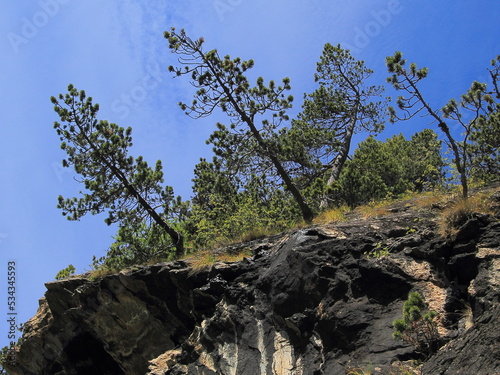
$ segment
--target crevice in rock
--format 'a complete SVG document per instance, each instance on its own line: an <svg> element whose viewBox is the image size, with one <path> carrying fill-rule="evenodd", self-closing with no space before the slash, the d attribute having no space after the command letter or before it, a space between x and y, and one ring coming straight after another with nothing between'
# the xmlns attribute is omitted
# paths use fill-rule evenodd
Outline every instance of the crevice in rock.
<svg viewBox="0 0 500 375"><path fill-rule="evenodd" d="M66 346L65 350L68 360L72 367L71 369L65 369L65 374L84 375L92 374L113 375L124 375L123 371L117 363L107 352L101 342L87 333L83 333L77 336Z"/></svg>

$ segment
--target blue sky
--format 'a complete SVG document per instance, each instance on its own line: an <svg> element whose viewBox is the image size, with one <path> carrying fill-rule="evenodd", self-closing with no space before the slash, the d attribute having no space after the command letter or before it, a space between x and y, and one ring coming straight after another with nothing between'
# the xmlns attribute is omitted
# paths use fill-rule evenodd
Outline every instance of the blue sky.
<svg viewBox="0 0 500 375"><path fill-rule="evenodd" d="M0 166L0 347L7 344L7 262L15 259L17 266L17 303L18 321L23 322L32 317L45 290L44 282L51 281L59 270L73 264L79 273L88 270L93 255L102 256L111 241L116 228L105 227L104 216L85 217L79 222L68 222L56 207L58 195L75 196L80 189L71 170L59 167L64 154L59 148L59 140L51 125L56 119L49 97L65 91L69 82L84 90L100 104L100 117L125 127L133 126L133 156L143 155L152 166L158 158L163 161L166 183L174 187L175 193L189 200L193 167L201 157L210 157L210 148L204 142L222 116L194 121L185 116L176 104L179 100L190 101L192 90L186 80L172 78L165 68L176 61L162 35L169 27L185 28L192 37L204 36L207 48L217 48L220 53L255 60L252 76L278 80L290 76L295 103L294 114L300 109L302 95L315 89L313 75L324 43L341 44L375 71L372 83L383 84L387 75L384 63L385 57L400 49L406 58L430 69L429 77L422 87L432 105L440 109L448 100L465 92L473 80L485 81L490 60L500 53L500 2L496 0L443 0L432 2L408 0L311 0L304 1L265 0L170 0L141 2L129 0L43 0L27 2L4 2L0 26ZM430 126L428 117L403 124L388 125L380 140L402 131L407 136ZM367 135L358 135L357 142ZM395 95L389 88L386 94Z"/></svg>

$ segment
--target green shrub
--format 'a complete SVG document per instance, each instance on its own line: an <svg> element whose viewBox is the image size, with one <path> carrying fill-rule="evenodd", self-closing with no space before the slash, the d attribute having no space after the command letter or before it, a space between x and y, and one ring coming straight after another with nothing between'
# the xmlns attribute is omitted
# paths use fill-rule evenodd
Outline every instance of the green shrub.
<svg viewBox="0 0 500 375"><path fill-rule="evenodd" d="M55 277L56 280L61 280L70 276L74 274L75 272L75 268L71 263L67 268L60 270Z"/></svg>
<svg viewBox="0 0 500 375"><path fill-rule="evenodd" d="M126 268L141 264L151 264L157 262L173 260L176 256L176 248L168 234L160 226L155 223L148 223L144 221L137 225L131 226L120 226L117 234L114 238L115 241L111 244L105 256L98 258L94 255L91 265L94 271L102 271L106 273L110 271L119 271Z"/></svg>
<svg viewBox="0 0 500 375"><path fill-rule="evenodd" d="M383 246L382 242L379 242L374 249L371 250L363 253L369 258L381 258L389 255L389 247L387 246Z"/></svg>
<svg viewBox="0 0 500 375"><path fill-rule="evenodd" d="M393 323L394 330L393 337L404 341L414 346L420 352L424 354L429 355L437 350L439 339L439 334L437 328L437 323L435 320L437 313L431 310L423 314L423 310L427 310L427 306L422 297L418 292L413 292L409 294L408 299L404 304L403 309L403 318L394 320Z"/></svg>

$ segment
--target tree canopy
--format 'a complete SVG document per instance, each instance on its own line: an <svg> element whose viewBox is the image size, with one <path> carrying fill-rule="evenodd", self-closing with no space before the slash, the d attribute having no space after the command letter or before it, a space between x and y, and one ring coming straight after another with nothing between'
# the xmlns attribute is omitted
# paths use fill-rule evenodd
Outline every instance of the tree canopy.
<svg viewBox="0 0 500 375"><path fill-rule="evenodd" d="M203 38L193 40L183 31L172 29L165 33L169 48L178 57L179 67L169 66L175 77L186 76L195 89L191 104L179 103L183 111L192 118L210 117L218 108L227 117L227 124L218 123L206 143L213 145L212 160L201 159L194 169L193 196L190 202L174 196L173 188L164 184L161 160L151 168L143 158L130 156L129 149L132 145L132 130L97 118L99 108L85 93L70 85L66 94L50 98L60 119L54 126L67 156L63 161L63 167L73 167L84 189L75 198L58 197L58 206L69 220L78 220L86 214L108 213L105 221L108 225L118 223L118 232L105 257L94 260L94 267L120 268L157 259L171 259L183 255L186 241L190 248L200 249L269 230L282 230L302 220L310 224L316 214L328 206L347 205L351 207L377 200L397 197L409 191L422 192L445 185L446 167L442 150L442 142L434 130L426 129L416 133L408 141L401 133L383 141L374 138L383 129L387 113L392 122L414 119L418 114L432 117L453 156L452 164L460 177L463 195L467 198L470 178L486 182L497 180L500 173L499 149L500 145L499 88L500 56L492 61L489 71L491 83L474 82L458 100L452 98L439 110L426 99L420 83L428 76L428 69L407 63L400 51L386 58L389 84L404 94L396 99L398 110L388 106L383 87L371 84L373 72L339 45L325 44L314 78L318 86L311 94L305 94L301 112L292 120L288 114L293 102L289 77L279 83L258 78L252 85L245 75L255 62L220 55L216 49L205 51ZM352 138L355 133L367 133L368 137L351 153ZM460 128L462 132L459 136L454 128Z"/></svg>
<svg viewBox="0 0 500 375"><path fill-rule="evenodd" d="M394 108L390 108L391 121L408 120L421 113L430 116L437 124L440 130L445 136L445 140L453 155L453 163L460 177L463 198L468 198L468 180L470 176L472 156L476 161L476 167L481 165L481 161L494 161L495 157L496 147L490 148L488 144L495 141L491 138L491 131L486 129L486 123L494 129L499 127L496 118L498 111L498 103L494 102L494 97L498 97L498 85L499 59L493 60L490 74L492 79L493 91L487 91L487 83L473 82L469 90L461 96L460 101L452 99L440 110L434 109L425 98L420 88L420 83L428 74L428 68L417 68L416 63L410 63L408 70L405 66L407 61L402 57L402 52L397 52L393 55L386 58L386 63L388 70L392 75L386 79L396 90L406 92L407 96L398 97L397 104L401 112L399 116ZM462 129L461 140L457 140L457 135L452 133L448 120L452 121ZM479 143L474 148L476 153L473 157L470 143L471 139ZM493 167L486 162L488 168ZM481 173L480 168L475 171Z"/></svg>
<svg viewBox="0 0 500 375"><path fill-rule="evenodd" d="M480 86L484 91L479 94L484 96L483 104L485 104L473 126L469 139L471 145L467 148L470 164L470 175L478 179L487 182L499 180L500 176L500 95L498 82L500 73L500 55L491 61L491 68L489 71L492 83L492 88L488 90L486 86ZM465 98L469 101L474 98Z"/></svg>
<svg viewBox="0 0 500 375"><path fill-rule="evenodd" d="M352 137L356 133L364 131L375 134L383 130L386 102L380 98L384 90L382 86L367 85L367 81L374 72L365 66L364 61L355 60L348 50L326 43L317 66L315 81L320 85L314 92L305 96L303 110L293 122L290 129L283 132L289 139L282 139L283 143L290 145L288 149L292 155L292 159L296 160L302 166L310 166L309 176L315 177L325 174L326 185L327 189L338 179L351 148ZM327 195L324 195L322 204L324 208L327 204Z"/></svg>
<svg viewBox="0 0 500 375"><path fill-rule="evenodd" d="M442 184L444 176L443 170L444 164L441 154L441 143L437 138L437 134L429 128L412 136L411 140L406 140L402 134L393 136L385 141L377 141L372 135L359 144L351 160L348 161L333 189L333 196L338 205L346 204L352 207L370 202L387 198L395 198L409 191L420 192L433 189Z"/></svg>
<svg viewBox="0 0 500 375"><path fill-rule="evenodd" d="M272 80L266 85L262 77L258 78L255 87L251 85L244 73L254 65L253 60L243 61L239 58L232 59L229 55L221 57L216 50L203 51L204 38L193 40L182 30L178 32L173 27L169 32L165 32L165 37L168 41L170 50L179 55L180 67L169 66L169 70L178 76L189 75L193 86L197 88L191 105L180 103L181 107L189 115L196 118L210 116L217 107L226 114L230 122L229 128L221 124L217 125L220 131L214 135L220 149L227 149L226 154L231 153L237 161L244 159L249 150L263 161L267 160L273 165L274 171L293 196L301 211L303 218L307 223L312 221L314 213L305 200L279 156L279 151L274 147L273 136L284 120L289 120L286 112L291 106L294 97L285 94L290 88L290 78L282 79L282 85L278 85Z"/></svg>
<svg viewBox="0 0 500 375"><path fill-rule="evenodd" d="M170 203L173 199L173 189L169 186L162 186L163 180L162 163L158 160L153 170L141 156L135 158L128 155L128 148L132 145L131 128L125 129L107 121L97 119L99 104L92 104L92 98L86 96L84 91L78 91L73 85L69 85L67 95L60 94L58 98L50 97L61 122L55 122L54 126L61 141L61 148L68 154L62 163L64 167L74 166L75 171L81 178L80 182L85 187L86 192L79 191L81 197L65 198L59 195L58 206L69 220L78 220L88 213L95 215L106 211L109 215L105 220L106 224L118 223L122 227L137 227L145 219L152 221L163 229L170 237L178 255L183 253L183 236L167 223Z"/></svg>

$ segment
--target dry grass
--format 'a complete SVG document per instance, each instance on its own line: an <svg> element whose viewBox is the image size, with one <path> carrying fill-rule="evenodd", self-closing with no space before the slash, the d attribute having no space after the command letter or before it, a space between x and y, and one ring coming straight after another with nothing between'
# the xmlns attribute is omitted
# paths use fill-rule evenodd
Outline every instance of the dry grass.
<svg viewBox="0 0 500 375"><path fill-rule="evenodd" d="M467 330L471 328L474 324L474 317L472 308L470 304L468 303L464 303L464 308L460 311L461 315L461 319L460 319L463 323L464 329Z"/></svg>
<svg viewBox="0 0 500 375"><path fill-rule="evenodd" d="M346 375L370 375L374 374L372 365L367 365L363 367L349 367L345 369L346 371Z"/></svg>
<svg viewBox="0 0 500 375"><path fill-rule="evenodd" d="M374 218L390 214L391 211L387 208L389 201L384 200L377 202L372 202L366 205L360 206L355 209L360 214L363 219Z"/></svg>
<svg viewBox="0 0 500 375"><path fill-rule="evenodd" d="M342 222L347 220L345 214L350 211L350 207L345 206L329 209L323 212L314 219L314 224L324 224L331 223Z"/></svg>
<svg viewBox="0 0 500 375"><path fill-rule="evenodd" d="M98 269L92 270L87 273L89 280L93 280L121 272L118 270L106 268L100 268Z"/></svg>
<svg viewBox="0 0 500 375"><path fill-rule="evenodd" d="M238 236L239 237L221 239L216 241L205 248L198 248L194 250L196 254L197 253L208 251L220 248L226 247L243 243L267 237L280 233L286 230L283 227L279 228L270 228L260 227L246 232ZM298 229L306 224L301 223L290 227L289 229Z"/></svg>
<svg viewBox="0 0 500 375"><path fill-rule="evenodd" d="M230 263L240 261L247 257L252 256L251 251L243 249L237 253L216 253L215 250L205 250L196 252L196 253L187 255L181 258L181 260L185 260L191 267L194 272L209 268L218 262ZM132 266L120 270L105 268L96 269L88 272L85 275L88 279L93 280L118 273L125 270L130 270L137 269L137 266ZM143 266L152 265L166 261L163 259L154 259L142 265Z"/></svg>
<svg viewBox="0 0 500 375"><path fill-rule="evenodd" d="M362 366L349 367L345 367L346 375L374 375L378 374L399 375L420 375L421 373L419 366L409 361L406 362L401 362L393 363L390 369L383 369L376 366L370 364Z"/></svg>
<svg viewBox="0 0 500 375"><path fill-rule="evenodd" d="M211 250L204 250L198 252L194 254L189 258L185 259L192 269L193 272L195 273L199 271L208 269L218 262L230 263L240 261L247 257L252 256L251 252L247 250L243 250L239 252L234 254L226 253L218 254Z"/></svg>
<svg viewBox="0 0 500 375"><path fill-rule="evenodd" d="M192 257L185 259L187 263L191 266L193 272L197 272L208 268L215 264L217 260L215 255L207 250L203 250L205 251L200 251L194 254Z"/></svg>
<svg viewBox="0 0 500 375"><path fill-rule="evenodd" d="M474 326L474 315L472 307L469 302L460 300L462 307L453 313L447 313L456 317L456 322L457 326L456 327L461 334Z"/></svg>
<svg viewBox="0 0 500 375"><path fill-rule="evenodd" d="M414 204L417 209L430 209L435 206L446 205L450 201L457 198L454 194L451 194L440 191L434 191L422 193L415 197Z"/></svg>
<svg viewBox="0 0 500 375"><path fill-rule="evenodd" d="M395 367L395 370L391 370L390 375L419 375L421 374L420 367L422 366L414 364L410 361L405 361L407 362L403 362L393 363L392 366Z"/></svg>
<svg viewBox="0 0 500 375"><path fill-rule="evenodd" d="M491 205L489 198L495 191L487 191L478 193L466 199L460 198L451 203L449 207L444 210L439 217L438 220L439 233L443 236L450 236L456 234L459 229L472 217L474 213L492 214Z"/></svg>
<svg viewBox="0 0 500 375"><path fill-rule="evenodd" d="M251 251L247 250L242 251L236 254L231 254L225 253L227 254L222 254L216 258L218 262L231 263L240 261L247 257L251 257L253 255Z"/></svg>
<svg viewBox="0 0 500 375"><path fill-rule="evenodd" d="M247 242L266 237L275 234L280 231L276 231L268 228L258 228L247 232L243 234L239 237L235 239L236 240L232 243L238 243Z"/></svg>

